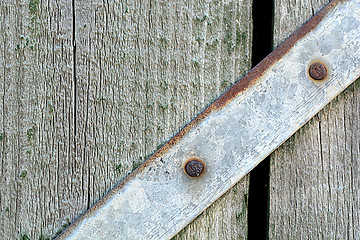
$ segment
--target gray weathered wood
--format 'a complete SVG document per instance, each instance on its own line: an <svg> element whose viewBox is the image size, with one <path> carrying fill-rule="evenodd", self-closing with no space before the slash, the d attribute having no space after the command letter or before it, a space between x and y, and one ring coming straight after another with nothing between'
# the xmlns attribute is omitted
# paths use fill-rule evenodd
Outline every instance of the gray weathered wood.
<svg viewBox="0 0 360 240"><path fill-rule="evenodd" d="M0 172L0 239L18 239L25 234L34 238L38 239L40 235L53 235L73 210L70 204L71 196L76 192L81 202L81 193L75 191L73 181L73 173L78 168L72 165L73 159L71 154L74 150L74 110L75 104L74 97L72 31L72 18L71 1L43 1L40 7L36 0L22 1L6 1L0 1L0 87L0 120L0 157L1 161Z"/></svg>
<svg viewBox="0 0 360 240"><path fill-rule="evenodd" d="M360 15L358 9L360 0L351 1L335 1L330 4L288 39L277 49L213 104L181 131L121 184L114 189L67 230L59 239L107 239L115 236L124 239L165 239L171 237L234 185L262 160L273 151L327 104L360 76L360 43L359 39ZM182 166L190 157L200 157L208 168L200 179L190 179L183 173ZM308 66L315 61L323 61L328 69L328 78L323 81L312 81L307 73Z"/></svg>
<svg viewBox="0 0 360 240"><path fill-rule="evenodd" d="M246 1L222 3L218 1L214 1L215 5L211 2L207 2L204 8L203 12L212 12L212 25L207 24L204 30L209 37L206 38L211 39L214 33L221 44L218 48L216 54L212 53L208 58L208 64L211 65L211 55L216 56L216 64L212 63L215 68L221 70L218 73L211 71L219 80L221 85L225 84L224 89L228 86L228 81L227 64L234 65L236 68L230 72L231 79L236 78L242 75L235 76L234 74L243 74L251 65L252 23L251 13L252 1ZM176 236L172 239L247 239L247 203L248 195L249 177L245 177L229 191L207 209ZM246 54L242 56L229 55L229 52L235 44L241 44L245 48L236 54ZM211 40L206 49L202 50L208 55ZM233 71L237 68L241 68L243 71ZM226 74L226 78L222 79L222 74ZM212 79L205 75L208 80Z"/></svg>
<svg viewBox="0 0 360 240"><path fill-rule="evenodd" d="M114 1L77 1L73 10L71 1L54 1L42 2L31 1L1 1L1 52L0 65L1 104L0 153L1 160L0 217L0 239L15 239L25 235L36 240L42 235L52 237L65 224L74 220L130 172L162 143L168 139L249 69L250 65L251 29L251 1L188 1ZM247 210L246 205L248 182L246 177L229 193L211 207L180 234L179 238L193 238L197 236L221 236L234 239L245 238ZM221 214L227 221L220 219ZM228 209L224 212L224 203Z"/></svg>
<svg viewBox="0 0 360 240"><path fill-rule="evenodd" d="M248 192L249 178L245 177L237 184L208 208L198 217L186 227L176 236L173 238L174 240L199 239L247 239L247 220Z"/></svg>
<svg viewBox="0 0 360 240"><path fill-rule="evenodd" d="M270 190L270 206L269 239L360 239L360 197L359 193L360 185L359 169L360 161L359 133L360 123L359 113L360 101L360 91L359 80L356 82L327 106L301 129L290 139L271 155ZM274 41L276 45L285 38L323 5L326 1L300 1L277 0L275 11Z"/></svg>

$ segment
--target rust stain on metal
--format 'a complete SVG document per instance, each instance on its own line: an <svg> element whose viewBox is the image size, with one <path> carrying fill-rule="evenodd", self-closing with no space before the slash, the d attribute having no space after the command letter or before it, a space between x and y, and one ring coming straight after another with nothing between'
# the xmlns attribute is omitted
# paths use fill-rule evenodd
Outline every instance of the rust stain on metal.
<svg viewBox="0 0 360 240"><path fill-rule="evenodd" d="M177 133L174 137L155 153L134 172L140 172L153 161L167 152L174 145L181 140L183 136L210 114L215 111L219 110L239 94L256 83L256 82L266 71L270 67L285 55L295 44L297 42L304 37L315 28L328 13L338 4L346 0L333 0L322 8L319 12L310 19L272 52L237 82L226 92L222 95L187 125Z"/></svg>
<svg viewBox="0 0 360 240"><path fill-rule="evenodd" d="M201 176L205 169L205 165L204 162L199 159L195 158L191 158L193 159L188 160L186 164L185 165L184 170L186 174L190 177L197 177Z"/></svg>
<svg viewBox="0 0 360 240"><path fill-rule="evenodd" d="M326 78L327 74L327 68L322 64L318 62L316 62L311 65L309 69L309 73L310 77L314 79L315 80L322 80Z"/></svg>
<svg viewBox="0 0 360 240"><path fill-rule="evenodd" d="M342 2L346 2L348 0L333 0L322 8L321 10L296 31L263 60L238 81L227 91L182 129L170 140L163 146L159 149L148 159L130 174L121 182L111 190L101 199L86 212L74 223L69 226L61 236L63 237L71 233L71 230L75 228L78 222L92 214L112 197L129 181L139 174L143 173L144 169L148 166L155 160L164 154L169 151L169 149L180 141L190 130L196 126L211 113L219 110L238 95L256 83L256 82L270 67L284 56L298 41L304 37L316 27L326 15L334 9L336 5Z"/></svg>
<svg viewBox="0 0 360 240"><path fill-rule="evenodd" d="M296 31L264 59L244 76L237 82L226 92L221 96L201 113L179 132L167 143L161 148L144 163L144 167L148 165L152 161L165 153L183 137L188 132L211 113L220 109L239 94L256 83L256 82L265 72L265 71L280 59L294 46L296 42L303 38L307 33L311 32L328 13L338 4L344 0L333 0L333 1L324 6L321 10ZM139 169L141 169L140 165Z"/></svg>

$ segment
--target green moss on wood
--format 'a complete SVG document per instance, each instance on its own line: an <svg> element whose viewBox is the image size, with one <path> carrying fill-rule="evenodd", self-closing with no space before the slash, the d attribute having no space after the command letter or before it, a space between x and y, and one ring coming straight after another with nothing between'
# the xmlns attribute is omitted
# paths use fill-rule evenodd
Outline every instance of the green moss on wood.
<svg viewBox="0 0 360 240"><path fill-rule="evenodd" d="M353 84L356 89L360 88L360 78L358 79L353 83L355 84Z"/></svg>
<svg viewBox="0 0 360 240"><path fill-rule="evenodd" d="M133 166L132 171L133 171L141 165L141 162L133 161Z"/></svg>
<svg viewBox="0 0 360 240"><path fill-rule="evenodd" d="M36 0L30 0L29 3L29 10L31 14L36 14L38 10L38 2L40 1Z"/></svg>
<svg viewBox="0 0 360 240"><path fill-rule="evenodd" d="M219 39L216 38L210 41L206 42L206 47L210 49L215 49L217 46L219 42Z"/></svg>
<svg viewBox="0 0 360 240"><path fill-rule="evenodd" d="M54 239L62 233L71 223L69 219L70 218L66 218L64 225L63 223L60 229L58 230L53 238Z"/></svg>
<svg viewBox="0 0 360 240"><path fill-rule="evenodd" d="M171 41L169 39L163 36L164 37L160 37L160 41L165 44L169 43Z"/></svg>
<svg viewBox="0 0 360 240"><path fill-rule="evenodd" d="M248 199L248 195L246 194L244 194L244 195L241 208L240 212L236 214L236 219L241 220L245 219L247 211L247 207L248 203L247 204Z"/></svg>
<svg viewBox="0 0 360 240"><path fill-rule="evenodd" d="M246 43L246 35L245 33L240 31L240 29L237 29L236 32L236 45L238 46L242 44L242 43Z"/></svg>
<svg viewBox="0 0 360 240"><path fill-rule="evenodd" d="M20 240L32 240L26 235L28 234L23 234L22 236L21 234ZM48 237L46 237L42 235L40 235L39 240L50 240L50 238Z"/></svg>
<svg viewBox="0 0 360 240"><path fill-rule="evenodd" d="M205 40L203 37L198 36L198 38L197 36L195 40L200 44Z"/></svg>
<svg viewBox="0 0 360 240"><path fill-rule="evenodd" d="M30 142L34 137L35 136L35 132L36 128L34 124L32 127L33 128L28 129L27 132L28 141Z"/></svg>
<svg viewBox="0 0 360 240"><path fill-rule="evenodd" d="M196 16L196 20L201 23L205 22L206 18L207 20L207 15L205 14L199 14L201 15Z"/></svg>
<svg viewBox="0 0 360 240"><path fill-rule="evenodd" d="M50 238L48 237L46 237L42 235L40 235L39 240L50 240Z"/></svg>
<svg viewBox="0 0 360 240"><path fill-rule="evenodd" d="M20 238L20 240L30 240L30 238L25 234L23 234Z"/></svg>
<svg viewBox="0 0 360 240"><path fill-rule="evenodd" d="M224 45L226 45L227 46L227 50L229 55L234 51L235 47L235 43L233 35L233 21L232 17L233 13L233 8L232 4L229 4L228 8L226 10L225 15L223 19L224 27L225 31L225 35L223 41Z"/></svg>
<svg viewBox="0 0 360 240"><path fill-rule="evenodd" d="M53 113L55 108L52 104L50 104L49 109L49 113Z"/></svg>
<svg viewBox="0 0 360 240"><path fill-rule="evenodd" d="M118 164L117 164L115 168L118 173L120 174L122 171L122 164L120 163Z"/></svg>
<svg viewBox="0 0 360 240"><path fill-rule="evenodd" d="M225 78L221 83L221 87L222 89L228 86L228 82Z"/></svg>
<svg viewBox="0 0 360 240"><path fill-rule="evenodd" d="M164 103L160 102L159 104L159 108L163 110L166 110L168 108L168 104L166 103Z"/></svg>
<svg viewBox="0 0 360 240"><path fill-rule="evenodd" d="M27 175L27 170L23 170L20 175L21 178L25 178Z"/></svg>

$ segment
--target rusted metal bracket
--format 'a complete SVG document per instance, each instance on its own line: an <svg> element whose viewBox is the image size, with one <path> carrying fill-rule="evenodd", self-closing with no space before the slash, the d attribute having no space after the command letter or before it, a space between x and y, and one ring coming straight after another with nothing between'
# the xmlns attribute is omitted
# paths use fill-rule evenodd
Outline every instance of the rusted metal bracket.
<svg viewBox="0 0 360 240"><path fill-rule="evenodd" d="M168 239L172 237L230 188L349 85L360 76L360 0L345 1L335 0L328 4L230 89L185 127L173 138L66 230L58 239Z"/></svg>

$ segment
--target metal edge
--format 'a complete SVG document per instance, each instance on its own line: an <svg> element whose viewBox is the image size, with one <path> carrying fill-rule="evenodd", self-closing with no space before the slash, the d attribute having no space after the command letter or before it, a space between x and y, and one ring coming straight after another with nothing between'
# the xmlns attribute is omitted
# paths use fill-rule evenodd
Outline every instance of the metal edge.
<svg viewBox="0 0 360 240"><path fill-rule="evenodd" d="M103 205L112 197L128 182L133 179L136 175L141 173L147 166L166 153L186 135L190 130L194 128L205 118L212 113L219 110L238 95L256 83L256 82L270 67L284 56L297 42L303 38L317 26L324 18L328 14L339 4L350 0L333 0L325 5L325 6L293 33L264 59L240 79L228 90L183 128L171 139L159 149L143 163L112 189L108 191L108 193L97 202L70 225L59 235L55 239L65 238L71 234L71 231L75 229L78 225L78 223L85 219L90 215L96 212L97 209Z"/></svg>

